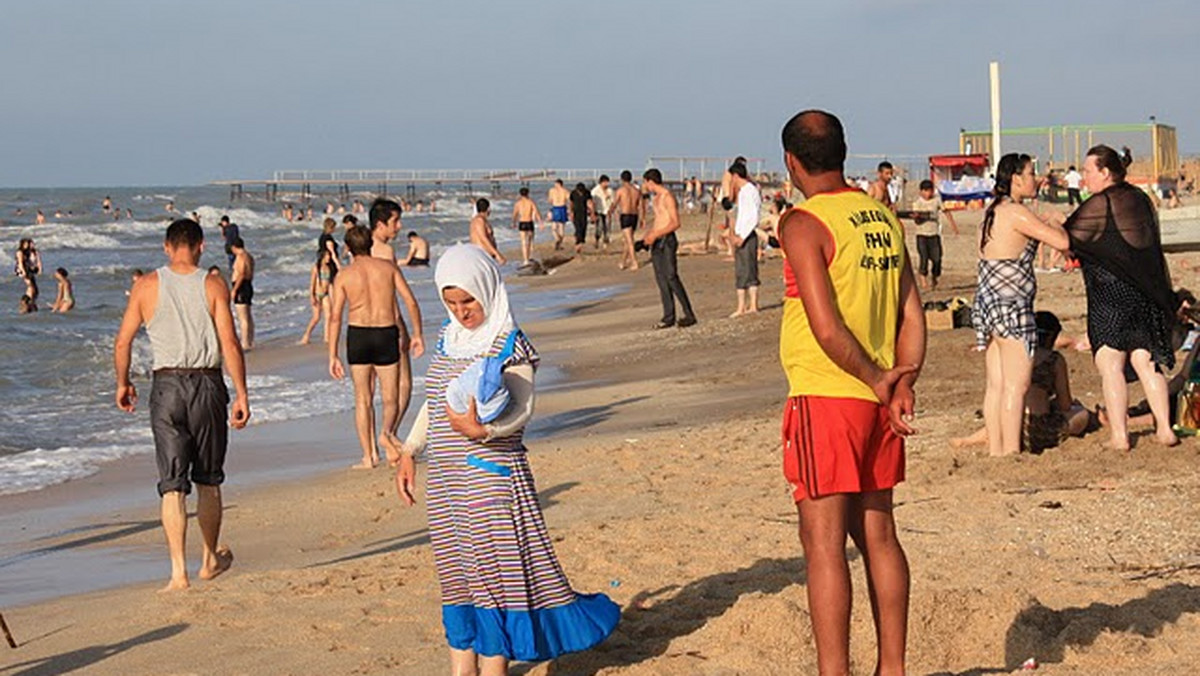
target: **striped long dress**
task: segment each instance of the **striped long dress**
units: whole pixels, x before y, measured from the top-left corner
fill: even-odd
[[[603,594],[585,595],[573,591],[555,556],[538,501],[523,442],[523,431],[485,442],[470,441],[451,429],[445,410],[447,384],[474,362],[475,358],[450,358],[439,349],[434,352],[426,377],[429,424],[427,442],[428,470],[427,506],[430,532],[443,603],[443,618],[447,639],[452,648],[525,661],[545,661],[564,653],[585,650],[603,641],[615,629],[621,609]],[[518,334],[505,367],[522,363],[537,365],[538,354],[523,334]],[[488,356],[499,355],[507,338],[505,333],[495,341]]]

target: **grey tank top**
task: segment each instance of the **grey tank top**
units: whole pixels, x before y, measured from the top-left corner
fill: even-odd
[[[158,297],[154,315],[145,327],[152,347],[153,369],[174,368],[220,368],[221,354],[213,320],[208,310],[205,289],[206,270],[198,269],[190,275],[181,275],[164,266],[158,269]]]

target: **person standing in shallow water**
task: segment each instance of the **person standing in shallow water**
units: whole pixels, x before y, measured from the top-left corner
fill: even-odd
[[[234,557],[230,549],[219,544],[222,515],[222,493],[229,424],[238,430],[246,425],[250,417],[243,356],[231,316],[229,293],[223,282],[197,266],[203,249],[203,232],[197,223],[183,218],[168,226],[164,247],[169,263],[135,281],[115,342],[116,404],[122,410],[132,414],[139,398],[129,377],[133,340],[140,327],[145,326],[153,356],[153,378],[149,406],[159,475],[158,490],[161,497],[161,516],[171,562],[171,579],[163,591],[186,589],[189,585],[185,554],[187,522],[186,499],[194,482],[199,494],[197,516],[204,544],[199,578],[212,579],[229,568]],[[226,419],[229,396],[220,370],[223,363],[237,392]]]
[[[909,593],[909,568],[893,519],[893,487],[904,479],[904,437],[913,433],[914,384],[926,354],[924,314],[898,220],[884,205],[845,183],[846,142],[840,120],[825,111],[809,110],[795,115],[783,128],[784,160],[792,182],[808,199],[780,217],[779,236],[788,261],[785,270],[786,292],[780,338],[780,357],[790,388],[783,421],[784,475],[793,489],[807,569],[807,593],[820,674],[849,674],[851,582],[846,555],[847,534],[863,555],[878,643],[875,674],[889,676],[904,674]]]
[[[558,561],[539,504],[522,434],[533,412],[535,396],[534,378],[539,356],[510,314],[508,295],[495,262],[475,245],[458,245],[446,251],[438,261],[434,281],[449,317],[441,332],[426,375],[426,399],[405,443],[395,479],[402,501],[414,504],[415,467],[412,456],[424,450],[428,460],[428,522],[442,602],[442,619],[450,649],[452,674],[506,675],[509,660],[542,661],[596,646],[609,636],[620,620],[620,608],[603,594],[579,594],[572,589]],[[494,418],[484,414],[491,400],[469,399],[465,410],[455,411],[448,393],[456,381],[472,393],[479,389],[465,385],[466,373],[484,359],[494,360],[509,400]]]

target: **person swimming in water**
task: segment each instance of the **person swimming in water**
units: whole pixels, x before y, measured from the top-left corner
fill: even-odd
[[[428,242],[415,231],[411,231],[406,235],[409,242],[409,250],[407,256],[399,265],[411,267],[427,267],[430,262],[430,251]]]
[[[68,271],[62,267],[56,268],[55,277],[58,286],[56,299],[50,308],[52,312],[64,313],[70,311],[75,305],[75,300],[73,294],[73,286],[70,280]]]

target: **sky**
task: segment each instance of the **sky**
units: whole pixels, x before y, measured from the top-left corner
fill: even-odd
[[[958,129],[989,126],[988,62],[1000,61],[1004,126],[1145,122],[1150,115],[1177,128],[1181,153],[1200,152],[1199,4],[1193,0],[945,2],[940,0],[781,0],[610,2],[445,0],[3,0],[0,23],[0,187],[191,185],[218,179],[264,179],[277,169],[553,168],[643,168],[649,156],[763,156],[769,168],[781,166],[780,128],[798,110],[823,107],[843,119],[851,153],[904,155],[957,152]]]

